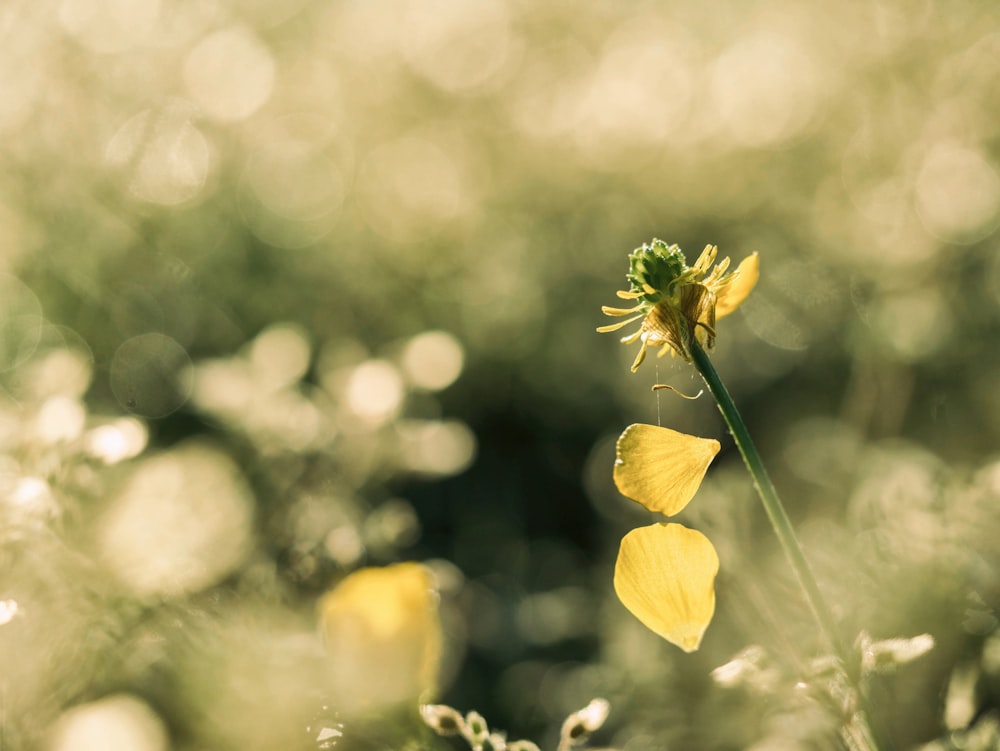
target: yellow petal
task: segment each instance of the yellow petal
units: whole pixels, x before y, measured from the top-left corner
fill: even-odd
[[[700,485],[709,465],[720,449],[719,441],[691,436],[666,428],[645,424],[632,424],[622,433],[616,445],[616,460],[613,473],[615,483],[621,493],[652,511],[671,516],[679,512],[688,504]]]
[[[687,652],[697,650],[714,613],[715,605],[714,581],[719,567],[719,559],[712,543],[701,533],[674,523],[661,523],[632,530],[622,540],[614,574],[614,588],[622,604],[649,629]]]
[[[435,690],[442,645],[442,634],[438,610],[438,599],[431,570],[420,564],[412,562],[357,570],[346,577],[319,601],[320,624],[328,654],[334,667],[331,686],[340,704],[350,710],[424,699]]]
[[[720,289],[717,297],[715,313],[716,321],[731,313],[745,300],[756,284],[759,276],[759,261],[757,253],[753,253],[742,261],[734,273],[734,277],[731,282]]]

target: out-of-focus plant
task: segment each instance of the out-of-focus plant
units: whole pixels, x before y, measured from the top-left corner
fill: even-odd
[[[322,588],[336,569],[350,568],[367,557],[374,562],[391,562],[396,550],[419,539],[419,521],[410,503],[398,498],[368,499],[367,487],[400,475],[427,478],[445,477],[465,470],[475,455],[475,438],[461,420],[406,415],[408,401],[428,401],[456,380],[463,366],[463,350],[455,338],[444,331],[425,331],[405,341],[391,357],[367,357],[363,347],[354,341],[330,341],[315,355],[308,335],[299,325],[272,324],[232,357],[207,359],[192,366],[192,403],[199,413],[240,439],[268,493],[290,491],[289,502],[267,520],[271,541],[283,545],[291,574],[314,589]],[[311,367],[316,377],[305,379]]]
[[[472,751],[540,751],[534,742],[526,740],[508,741],[504,732],[491,731],[484,717],[476,711],[470,711],[464,716],[450,705],[427,705],[421,706],[421,714],[426,724],[442,736],[459,736],[465,740]],[[587,742],[592,734],[603,726],[610,709],[609,703],[603,699],[593,699],[586,707],[571,714],[564,720],[560,729],[558,751],[568,751]]]
[[[332,703],[343,713],[371,712],[409,702],[416,708],[418,701],[429,701],[437,690],[442,646],[442,637],[436,590],[431,571],[418,563],[401,563],[382,568],[363,568],[350,574],[320,600],[320,625],[331,667],[330,689]]]
[[[168,743],[167,723],[211,743],[314,748],[321,735],[360,745],[373,726],[350,722],[360,708],[410,697],[410,719],[415,721],[418,693],[402,675],[409,669],[407,629],[419,631],[421,685],[436,673],[441,636],[428,571],[416,563],[349,574],[361,561],[388,562],[418,539],[420,530],[413,508],[403,499],[372,490],[396,474],[438,478],[461,470],[473,457],[475,443],[464,424],[427,415],[406,419],[404,399],[414,391],[426,402],[453,382],[462,368],[462,348],[441,330],[417,334],[384,359],[367,358],[350,344],[328,347],[320,386],[301,383],[313,358],[306,334],[293,325],[272,325],[251,342],[246,353],[189,364],[158,359],[149,347],[170,341],[162,336],[122,359],[116,374],[139,410],[179,394],[206,415],[214,435],[188,436],[169,445],[149,445],[151,417],[92,414],[84,398],[93,378],[93,357],[77,336],[41,321],[39,341],[3,378],[0,474],[0,649],[5,667],[0,682],[0,739],[5,747],[96,748],[104,737],[119,738],[122,750],[157,751]],[[324,656],[306,613],[314,590],[333,579],[344,579],[324,602],[324,629],[333,658]],[[312,714],[324,705],[331,710],[316,736],[303,734]],[[366,693],[357,676],[374,681],[389,662],[398,670]],[[380,635],[379,648],[361,655],[358,638]],[[382,662],[358,664],[365,654]],[[403,631],[384,628],[391,618]],[[278,500],[261,506],[262,494]]]

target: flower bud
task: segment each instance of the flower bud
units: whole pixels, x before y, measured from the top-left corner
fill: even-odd
[[[601,698],[595,698],[586,707],[570,715],[563,724],[561,731],[561,741],[560,748],[566,748],[583,742],[589,735],[602,726],[607,717],[610,707],[609,702]]]
[[[421,705],[420,710],[421,716],[425,723],[440,735],[454,735],[464,732],[466,728],[465,720],[458,711],[447,705]]]
[[[867,673],[892,671],[899,665],[915,660],[932,649],[935,643],[933,637],[929,634],[923,634],[910,638],[895,638],[878,641],[873,641],[869,635],[863,632],[858,639],[862,660],[862,672]]]
[[[467,731],[465,735],[471,744],[475,746],[480,746],[488,740],[490,733],[488,725],[484,717],[479,713],[475,711],[470,711],[467,715],[465,721]]]

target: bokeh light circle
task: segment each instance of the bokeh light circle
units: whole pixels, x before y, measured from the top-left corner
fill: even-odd
[[[402,366],[409,380],[418,387],[433,391],[441,390],[452,384],[458,377],[462,370],[464,361],[464,353],[461,345],[455,337],[445,331],[426,331],[409,340],[402,353]]]
[[[929,151],[922,162],[915,186],[915,198],[917,211],[929,233],[945,241],[966,244],[978,241],[992,233],[1000,222],[1000,178],[995,167],[979,151],[950,144],[939,144]]]
[[[129,694],[118,694],[68,709],[57,721],[47,747],[49,751],[168,751],[170,745],[165,724],[147,703]]]
[[[506,4],[495,0],[467,0],[457,3],[446,0],[411,0],[403,3],[404,30],[399,39],[403,56],[412,67],[442,89],[460,92],[483,85],[502,68],[511,47],[511,30]]]
[[[128,478],[102,519],[99,537],[102,558],[119,580],[140,597],[173,596],[201,590],[220,581],[242,562],[250,546],[252,526],[252,494],[236,464],[225,453],[208,443],[191,440],[143,461]]]
[[[87,48],[100,53],[111,53],[120,52],[148,41],[160,18],[161,0],[134,0],[110,2],[106,0],[63,0],[58,9],[58,19],[64,30]]]
[[[395,366],[384,360],[369,360],[356,367],[351,373],[347,381],[345,395],[346,404],[356,415],[373,424],[381,424],[391,419],[398,413],[405,395],[403,379]]]
[[[108,143],[105,153],[108,163],[126,171],[129,191],[140,200],[168,206],[185,202],[197,196],[206,183],[211,164],[211,152],[207,141],[199,129],[194,126],[182,107],[174,107],[161,112],[146,108],[126,121]]]
[[[267,328],[255,338],[250,348],[249,358],[256,377],[266,386],[272,388],[281,388],[295,383],[304,376],[309,366],[311,355],[311,349],[308,337],[305,331],[296,325],[281,323]]]
[[[226,122],[234,122],[246,119],[260,108],[272,94],[276,75],[276,63],[270,50],[249,30],[237,25],[213,33],[206,37],[188,54],[183,71],[184,81],[191,96],[211,118]]]
[[[453,219],[464,207],[468,191],[454,157],[428,139],[416,136],[407,136],[377,146],[364,160],[358,177],[359,189],[365,216],[373,230],[392,241],[414,240],[433,235]]]
[[[769,32],[760,32],[738,38],[717,60],[712,73],[711,88],[713,103],[720,118],[737,142],[753,147],[776,146],[798,135],[813,117],[822,89],[822,79],[810,54],[791,37]]]
[[[338,220],[349,189],[350,151],[340,137],[336,124],[326,117],[312,113],[295,113],[265,123],[254,132],[254,145],[240,179],[239,208],[248,227],[260,239],[277,247],[296,249],[314,243],[330,232]]]
[[[35,293],[21,281],[12,275],[0,273],[0,371],[8,370],[22,363],[34,353],[40,341],[44,324],[41,305]]]
[[[152,418],[159,418],[170,414],[182,406],[190,395],[192,387],[189,377],[191,361],[185,349],[171,337],[158,333],[147,333],[128,339],[115,351],[110,368],[110,382],[113,393],[121,406],[129,412]]]

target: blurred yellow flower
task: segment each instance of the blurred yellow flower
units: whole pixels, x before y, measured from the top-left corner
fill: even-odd
[[[690,653],[698,648],[714,613],[715,605],[714,581],[719,565],[719,559],[713,546],[703,534],[675,523],[660,523],[632,530],[622,540],[614,574],[614,589],[624,606],[653,632]]]
[[[678,524],[660,523],[634,530],[622,540],[614,574],[614,589],[624,606],[653,632],[689,652],[697,649],[714,613],[714,581],[720,563],[712,543],[702,534]],[[679,512],[687,505],[700,485],[709,465],[720,449],[718,441],[687,435],[666,428],[635,423],[624,431],[617,442],[614,481],[620,492],[650,510],[670,516]]]
[[[693,266],[687,266],[685,255],[676,244],[668,246],[663,240],[655,239],[630,253],[629,289],[616,292],[619,298],[638,301],[633,308],[602,307],[602,312],[610,316],[628,316],[627,320],[597,328],[600,333],[615,331],[641,318],[639,329],[621,340],[625,344],[641,341],[641,348],[631,368],[634,373],[643,361],[649,347],[661,347],[658,357],[670,352],[690,361],[690,348],[693,337],[706,348],[714,345],[716,321],[733,312],[745,299],[756,284],[759,274],[758,254],[752,254],[742,261],[736,270],[727,274],[730,262],[728,256],[712,268],[718,253],[717,246],[707,245]]]
[[[442,645],[442,635],[434,576],[425,565],[409,562],[382,567],[364,568],[350,574],[322,598],[319,604],[321,630],[333,668],[331,686],[338,709],[343,712],[368,711],[411,702],[415,705],[431,698],[436,688]]]

